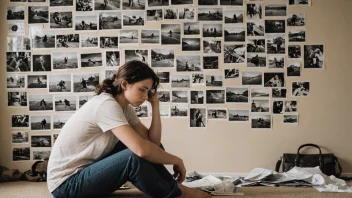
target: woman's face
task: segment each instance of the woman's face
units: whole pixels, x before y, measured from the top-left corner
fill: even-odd
[[[148,92],[151,90],[153,83],[152,79],[147,79],[140,81],[133,84],[127,84],[126,88],[124,92],[124,95],[126,99],[132,106],[137,107],[139,106],[148,99]]]
[[[275,75],[275,79],[278,80],[279,79],[278,75]]]

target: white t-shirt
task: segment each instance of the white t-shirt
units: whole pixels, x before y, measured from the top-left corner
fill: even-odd
[[[105,157],[114,147],[118,141],[117,137],[111,132],[111,129],[124,125],[133,125],[141,121],[139,119],[136,115],[132,106],[128,106],[124,110],[113,97],[112,95],[103,92],[102,94],[95,96],[85,104],[76,112],[75,112],[65,124],[60,133],[52,149],[48,165],[48,172],[47,183],[49,191],[52,192],[71,176],[91,164]]]

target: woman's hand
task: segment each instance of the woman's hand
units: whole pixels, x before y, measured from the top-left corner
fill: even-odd
[[[150,90],[148,93],[148,100],[151,104],[152,105],[157,104],[159,103],[158,94],[156,90]]]
[[[174,172],[173,176],[177,181],[177,182],[181,184],[185,179],[186,174],[186,170],[183,162],[180,158],[180,163],[179,161],[176,165],[175,163],[173,167]]]

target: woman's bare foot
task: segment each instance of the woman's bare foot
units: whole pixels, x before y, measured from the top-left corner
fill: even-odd
[[[193,189],[185,186],[181,184],[179,184],[179,188],[182,192],[182,195],[178,198],[211,198],[212,196],[210,194],[197,189]]]

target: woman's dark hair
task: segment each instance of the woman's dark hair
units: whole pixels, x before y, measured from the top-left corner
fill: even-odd
[[[107,93],[112,94],[114,97],[122,92],[121,82],[124,80],[131,84],[147,79],[152,79],[153,83],[152,88],[152,90],[156,90],[159,85],[159,79],[158,77],[152,69],[146,64],[140,61],[134,60],[127,62],[119,68],[117,72],[110,78],[107,78],[101,83],[96,87],[96,92],[95,90],[96,95],[99,95],[104,92]]]

